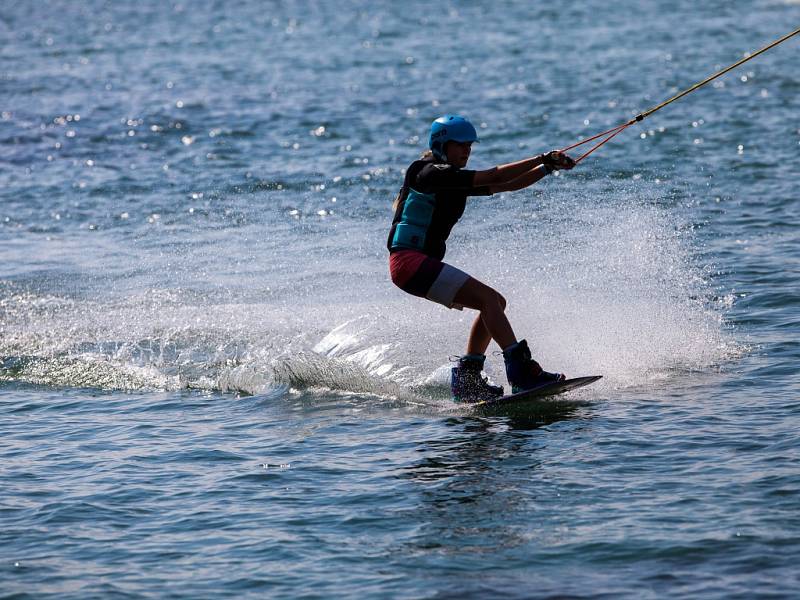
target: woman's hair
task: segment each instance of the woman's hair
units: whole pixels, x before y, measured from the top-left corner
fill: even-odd
[[[432,150],[428,149],[424,151],[420,158],[424,159],[429,157],[433,155],[433,154]]]

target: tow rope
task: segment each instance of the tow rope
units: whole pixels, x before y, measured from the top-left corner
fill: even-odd
[[[656,106],[637,115],[632,119],[613,128],[577,142],[559,151],[564,152],[604,137],[601,141],[575,160],[576,165],[603,145],[630,126],[641,121],[655,112],[677,100],[702,87],[721,76],[800,33],[800,27],[794,31],[771,43],[752,54],[746,54],[744,58],[704,79]]]

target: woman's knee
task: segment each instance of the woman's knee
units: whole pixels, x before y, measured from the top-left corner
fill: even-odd
[[[496,292],[499,304],[502,309],[505,310],[507,305],[507,302],[504,296],[498,292]]]
[[[480,310],[486,310],[495,311],[497,310],[504,311],[507,303],[505,298],[497,291],[487,286],[487,288],[483,297],[483,305]]]
[[[480,311],[504,311],[506,306],[506,300],[502,295],[492,288],[471,277],[468,281],[456,295],[456,302]]]

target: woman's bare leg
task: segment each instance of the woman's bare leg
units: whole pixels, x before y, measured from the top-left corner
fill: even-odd
[[[467,345],[467,354],[485,354],[491,339],[495,340],[501,349],[506,348],[517,341],[512,328],[505,314],[506,302],[502,295],[490,287],[471,277],[462,287],[455,296],[454,301],[459,304],[479,311],[480,313],[473,323]]]

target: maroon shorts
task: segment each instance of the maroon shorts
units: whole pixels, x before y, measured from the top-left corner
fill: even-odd
[[[464,272],[450,265],[416,250],[401,250],[390,253],[390,272],[393,283],[402,290],[410,294],[428,299],[450,308],[461,310],[463,306],[454,302],[455,296],[470,276]]]

